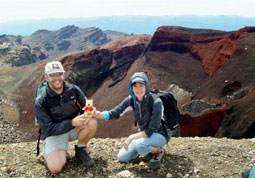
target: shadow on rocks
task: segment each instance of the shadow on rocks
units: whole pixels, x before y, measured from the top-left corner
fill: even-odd
[[[192,175],[194,171],[194,164],[188,157],[180,155],[175,155],[167,153],[166,153],[164,157],[162,159],[158,169],[154,171],[148,168],[148,164],[151,156],[147,156],[143,158],[139,158],[132,161],[131,162],[126,164],[126,170],[128,170],[134,174],[135,176],[142,177],[149,177],[153,178],[160,177],[172,177],[176,178],[181,177],[188,177]]]
[[[91,167],[86,167],[82,165],[77,162],[75,157],[68,157],[68,158],[67,162],[62,171],[58,174],[51,174],[48,170],[44,177],[45,178],[54,178],[67,177],[68,174],[68,177],[94,177],[96,176],[105,177],[109,174],[108,173],[106,169],[108,165],[107,166],[107,161],[102,159],[103,158],[94,158],[95,162],[95,165]]]

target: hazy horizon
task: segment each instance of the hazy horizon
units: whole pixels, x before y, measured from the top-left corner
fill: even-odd
[[[111,16],[134,15],[156,16],[175,15],[190,15],[207,16],[222,15],[246,17],[255,17],[255,12],[253,9],[255,6],[255,0],[225,0],[227,1],[217,0],[213,1],[209,0],[160,0],[156,1],[152,0],[74,0],[72,1],[66,0],[14,0],[8,1],[0,0],[1,6],[0,22],[8,22],[20,20],[31,20],[39,19],[37,20],[56,18],[81,18],[94,17]]]
[[[52,31],[58,30],[68,25],[74,25],[78,27],[83,28],[97,27],[103,30],[111,30],[125,33],[130,34],[153,34],[157,28],[164,25],[173,26],[180,26],[190,28],[196,28],[217,30],[226,31],[233,31],[238,30],[246,26],[255,26],[255,18],[249,18],[234,16],[106,16],[104,17],[76,18],[56,18],[37,20],[26,20],[16,21],[10,22],[0,23],[0,35],[4,34],[11,35],[18,35],[25,36],[30,35],[38,30],[42,30],[43,29],[47,30]]]

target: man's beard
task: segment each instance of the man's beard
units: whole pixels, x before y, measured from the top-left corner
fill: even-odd
[[[53,85],[52,88],[57,91],[62,89],[63,88],[63,84],[62,83],[60,87],[57,87]]]
[[[57,86],[53,83],[52,82],[51,87],[54,91],[58,91],[62,90],[63,86],[63,80],[60,85],[61,86]]]

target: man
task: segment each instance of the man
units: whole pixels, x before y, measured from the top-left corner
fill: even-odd
[[[41,92],[35,99],[34,104],[34,111],[37,121],[41,128],[42,135],[44,140],[43,155],[47,162],[47,166],[51,173],[59,173],[62,169],[66,162],[67,151],[68,149],[68,141],[78,140],[78,145],[75,145],[75,156],[79,162],[86,166],[92,166],[95,162],[89,155],[86,149],[86,145],[90,139],[94,136],[97,126],[97,121],[94,119],[86,120],[83,114],[79,115],[81,108],[85,106],[86,101],[86,97],[79,87],[68,83],[64,81],[64,75],[65,71],[61,63],[57,61],[46,63],[44,77],[47,82],[45,88],[45,92]]]

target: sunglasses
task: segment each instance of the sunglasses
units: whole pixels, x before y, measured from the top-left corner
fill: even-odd
[[[63,75],[63,72],[56,72],[58,73],[47,74],[51,77],[54,77]]]

